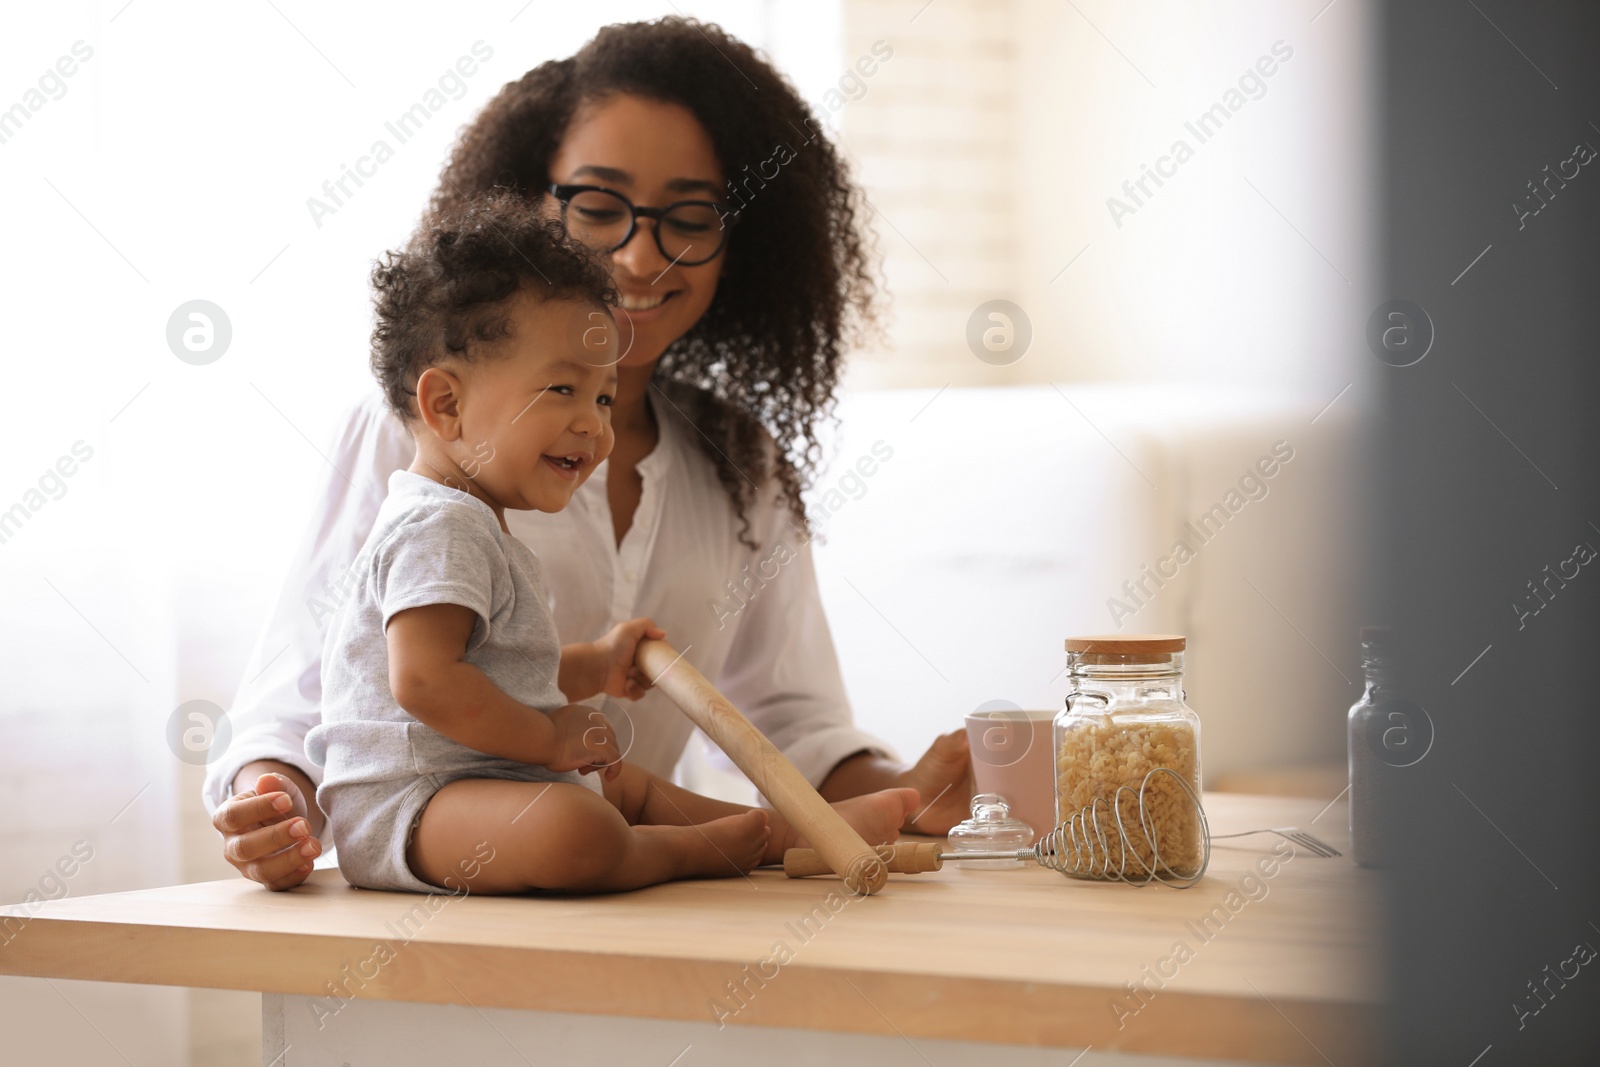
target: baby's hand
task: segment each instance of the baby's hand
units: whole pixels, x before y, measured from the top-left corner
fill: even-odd
[[[621,754],[613,728],[600,711],[582,704],[569,704],[549,713],[555,732],[556,758],[549,760],[545,766],[554,771],[578,771],[583,775],[599,770],[606,781],[613,780],[620,772]]]
[[[663,639],[665,634],[649,618],[637,618],[619,624],[595,643],[605,670],[604,682],[600,690],[608,695],[634,700],[640,699],[653,682],[634,662],[638,644],[645,639]]]

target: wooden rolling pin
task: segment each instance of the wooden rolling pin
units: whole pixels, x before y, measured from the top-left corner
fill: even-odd
[[[940,842],[905,842],[900,844],[879,846],[876,850],[889,872],[911,874],[941,870],[944,856]],[[813,849],[792,848],[785,851],[783,863],[784,873],[791,878],[809,877],[834,873],[826,861]]]
[[[740,768],[780,814],[808,840],[828,870],[839,875],[854,893],[875,894],[886,884],[888,869],[873,848],[825,801],[791,762],[734,706],[666,641],[646,639],[637,646],[636,664]]]

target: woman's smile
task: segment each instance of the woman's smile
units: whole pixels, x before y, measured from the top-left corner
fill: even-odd
[[[619,294],[619,306],[625,317],[639,324],[651,323],[669,312],[663,311],[679,294],[679,290],[654,290],[644,293],[632,293],[625,289]]]

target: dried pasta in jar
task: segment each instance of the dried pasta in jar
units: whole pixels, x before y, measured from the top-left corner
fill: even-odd
[[[1197,802],[1200,789],[1199,718],[1184,702],[1182,678],[1186,639],[1176,635],[1113,635],[1071,638],[1066,641],[1070,690],[1066,709],[1055,717],[1057,824],[1073,824],[1077,834],[1088,838],[1096,863],[1076,865],[1070,872],[1079,876],[1142,880],[1151,876],[1185,878],[1198,874],[1204,862],[1203,833]]]
[[[1056,754],[1058,822],[1064,822],[1099,801],[1094,817],[1108,849],[1109,865],[1137,878],[1150,872],[1157,858],[1141,830],[1147,828],[1159,851],[1160,867],[1184,877],[1194,874],[1201,861],[1200,822],[1192,801],[1174,779],[1158,774],[1144,791],[1144,811],[1140,811],[1139,793],[1149,772],[1159,767],[1177,772],[1199,794],[1197,732],[1185,721],[1126,722],[1107,715],[1101,721],[1080,721],[1062,732]],[[1125,845],[1111,810],[1117,803],[1130,840]]]

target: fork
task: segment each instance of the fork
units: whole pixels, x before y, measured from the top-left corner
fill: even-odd
[[[1281,827],[1226,834],[1211,834],[1211,840],[1242,837],[1265,833],[1272,833],[1306,849],[1314,855],[1324,858],[1338,857],[1343,854],[1330,845],[1311,834],[1296,827]]]

